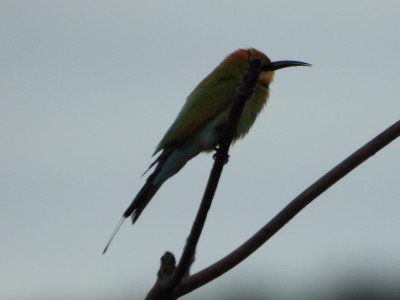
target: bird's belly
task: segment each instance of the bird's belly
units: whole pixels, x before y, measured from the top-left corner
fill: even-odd
[[[214,150],[218,143],[219,133],[217,133],[214,129],[210,128],[205,128],[205,129],[201,131],[198,137],[197,142],[202,150],[203,151],[209,151]]]

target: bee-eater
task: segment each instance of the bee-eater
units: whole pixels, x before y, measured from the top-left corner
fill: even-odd
[[[155,161],[148,168],[156,167],[142,188],[125,211],[121,220],[114,231],[104,251],[104,253],[125,218],[131,217],[134,224],[147,205],[164,182],[179,171],[188,161],[200,153],[213,151],[219,144],[221,130],[223,129],[239,82],[248,65],[249,52],[260,59],[262,63],[262,70],[250,99],[247,100],[237,126],[234,141],[244,137],[252,126],[256,118],[267,102],[269,94],[269,86],[273,79],[274,71],[283,68],[295,66],[310,66],[310,64],[297,61],[281,61],[273,62],[262,52],[252,49],[240,49],[230,54],[204,79],[200,82],[187,98],[185,103],[178,115],[157,146],[153,155],[161,152]]]

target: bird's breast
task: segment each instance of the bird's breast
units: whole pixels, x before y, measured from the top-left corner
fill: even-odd
[[[247,134],[250,129],[254,123],[258,115],[266,104],[268,96],[268,88],[262,84],[257,84],[255,89],[251,98],[247,100],[237,127],[237,137],[235,138],[240,138]]]

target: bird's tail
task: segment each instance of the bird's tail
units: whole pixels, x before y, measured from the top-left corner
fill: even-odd
[[[144,209],[153,197],[158,190],[162,184],[153,184],[152,180],[147,180],[146,184],[142,188],[133,200],[129,207],[126,210],[111,235],[104,249],[103,254],[106,252],[113,239],[121,226],[124,220],[131,216],[132,216],[132,224],[134,224]]]
[[[152,180],[147,180],[146,184],[144,185],[137,195],[133,200],[129,207],[126,209],[123,215],[123,218],[127,218],[131,216],[132,220],[133,225],[134,224],[144,209],[153,197],[158,190],[160,188],[161,184],[154,184]]]
[[[150,166],[150,168],[156,164],[157,165],[154,171],[147,179],[145,184],[133,200],[129,207],[126,210],[110,237],[103,252],[104,255],[117,232],[126,218],[131,217],[132,219],[132,224],[136,222],[142,212],[165,181],[179,171],[186,163],[189,160],[199,153],[199,149],[197,144],[190,143],[187,148],[164,150],[161,154]]]

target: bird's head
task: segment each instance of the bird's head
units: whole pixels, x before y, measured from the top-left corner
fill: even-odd
[[[249,56],[250,53],[255,56],[261,59],[262,67],[262,71],[259,77],[258,82],[263,85],[268,87],[271,82],[272,82],[274,73],[276,70],[288,67],[301,66],[311,66],[311,64],[306,63],[298,61],[294,61],[288,60],[272,62],[265,54],[255,49],[252,48],[248,49],[241,49],[237,50],[226,57],[224,61],[221,63],[220,67],[231,73],[241,77],[244,71],[247,69]]]

